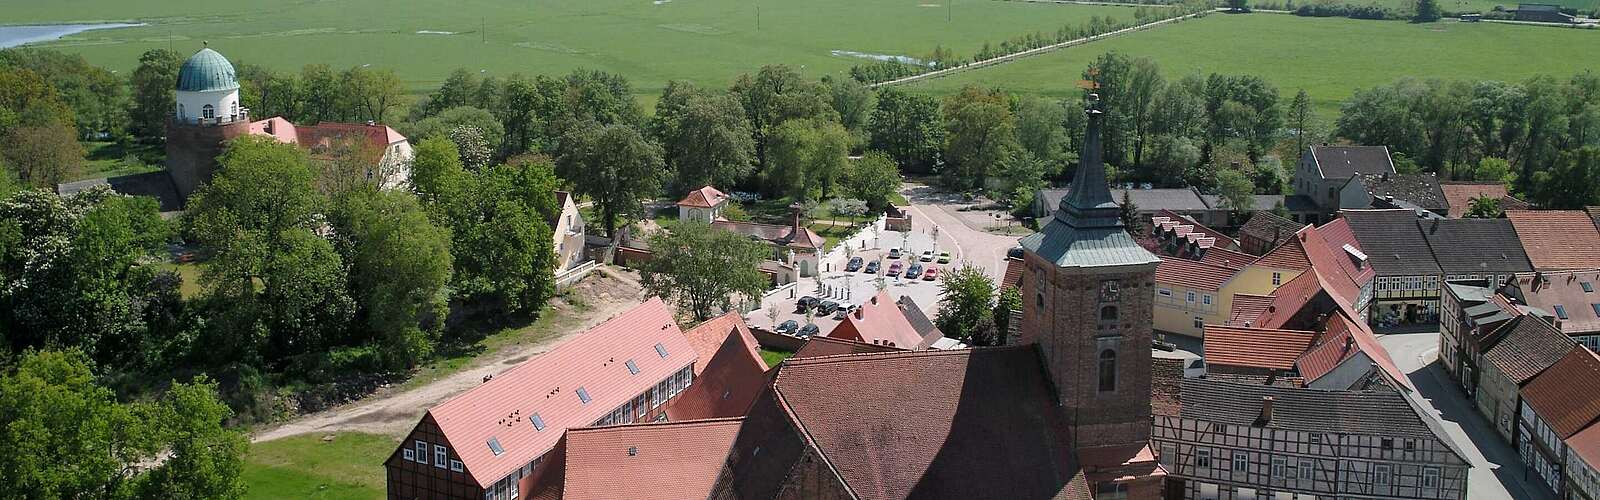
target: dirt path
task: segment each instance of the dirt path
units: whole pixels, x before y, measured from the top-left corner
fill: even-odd
[[[572,292],[591,308],[583,313],[578,325],[542,342],[508,346],[497,352],[476,359],[466,368],[427,384],[400,392],[381,391],[373,396],[336,408],[300,417],[278,426],[260,431],[251,436],[252,442],[268,441],[306,433],[355,431],[400,437],[411,429],[426,410],[481,383],[484,376],[500,372],[533,356],[546,352],[573,335],[614,316],[637,304],[641,297],[641,288],[635,279],[609,266],[600,266],[594,275],[586,278]]]

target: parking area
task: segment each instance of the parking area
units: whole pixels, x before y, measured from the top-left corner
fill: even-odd
[[[820,280],[813,278],[803,279],[792,287],[766,298],[759,308],[749,313],[748,320],[751,324],[773,329],[787,321],[795,321],[798,329],[810,324],[817,326],[817,334],[826,336],[839,322],[835,314],[819,315],[798,312],[797,302],[807,295],[823,301],[832,301],[844,307],[860,304],[877,294],[880,278],[884,290],[892,297],[910,296],[931,319],[937,314],[940,289],[938,280],[925,280],[927,268],[941,269],[948,265],[960,265],[956,263],[919,262],[917,256],[892,259],[888,257],[888,249],[867,249],[854,253],[865,262],[883,262],[876,273],[865,273],[865,263],[862,270],[854,272],[843,271],[843,264],[835,266],[835,270],[824,272]],[[917,278],[907,278],[905,271],[913,263],[920,263],[925,273]],[[898,275],[888,277],[887,272],[899,263],[901,270]]]

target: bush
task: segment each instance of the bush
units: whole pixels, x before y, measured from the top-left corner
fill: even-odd
[[[1314,5],[1302,5],[1294,11],[1295,15],[1307,17],[1345,17],[1355,19],[1381,20],[1390,19],[1401,19],[1396,11],[1377,5],[1316,4]]]

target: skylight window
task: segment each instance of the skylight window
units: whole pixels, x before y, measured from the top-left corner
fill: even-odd
[[[1593,293],[1593,288],[1592,283],[1588,282],[1580,282],[1580,286],[1585,293]]]
[[[579,387],[576,392],[578,396],[583,404],[587,404],[593,401],[591,397],[584,387]]]
[[[487,444],[494,456],[498,456],[502,455],[505,451],[501,445],[497,438],[492,437],[488,440]]]
[[[1595,312],[1597,316],[1600,316],[1600,304],[1591,304],[1591,306]]]
[[[1563,305],[1555,305],[1554,308],[1556,314],[1558,318],[1563,320],[1570,319]]]
[[[545,423],[539,414],[535,413],[531,416],[530,421],[537,432],[538,431],[542,431],[545,427]]]
[[[639,375],[640,371],[633,359],[630,359],[625,362],[625,364],[631,375]]]
[[[655,350],[661,358],[668,358],[668,353],[666,348],[663,344],[657,343],[655,346]]]

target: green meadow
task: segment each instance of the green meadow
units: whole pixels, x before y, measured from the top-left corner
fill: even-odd
[[[907,85],[911,90],[944,94],[971,84],[1060,97],[1078,94],[1076,84],[1088,63],[1109,50],[1156,61],[1169,78],[1212,73],[1260,75],[1278,86],[1285,101],[1303,87],[1313,99],[1319,114],[1328,119],[1336,116],[1338,104],[1358,89],[1383,84],[1408,76],[1428,78],[1522,80],[1541,73],[1566,78],[1579,71],[1600,69],[1600,31],[1487,23],[1444,22],[1425,24],[1257,13],[1245,15],[1216,14],[1000,65]]]
[[[654,95],[672,78],[723,87],[738,75],[775,62],[804,67],[806,75],[841,74],[867,58],[833,54],[837,51],[918,57],[930,53],[936,45],[954,48],[958,54],[971,55],[984,44],[1035,31],[1051,33],[1063,25],[1078,25],[1093,16],[1132,20],[1134,7],[1071,6],[985,0],[558,0],[291,0],[287,1],[113,0],[0,0],[1,23],[83,22],[97,20],[140,21],[150,26],[82,33],[44,46],[83,54],[92,63],[125,72],[135,66],[140,52],[168,46],[185,55],[199,49],[204,40],[236,63],[256,63],[283,70],[296,70],[308,63],[326,63],[339,69],[364,64],[394,69],[414,92],[431,88],[458,66],[495,73],[561,74],[580,67],[613,71],[629,76],[639,94]]]
[[[244,499],[363,499],[382,498],[385,490],[383,461],[398,447],[395,439],[370,434],[354,433],[332,434],[333,439],[325,441],[322,434],[306,434],[252,445],[245,457],[242,478],[248,489]]]

